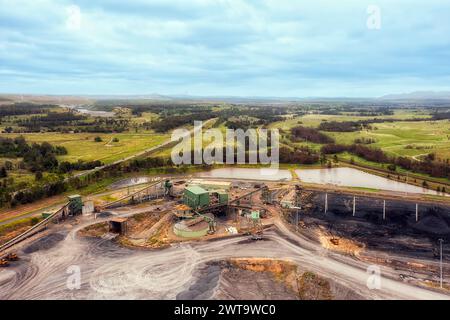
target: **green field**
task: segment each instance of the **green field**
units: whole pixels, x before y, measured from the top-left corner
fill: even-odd
[[[450,158],[450,121],[446,120],[440,121],[405,121],[378,123],[372,124],[373,130],[369,130],[354,132],[324,132],[335,139],[337,143],[346,144],[352,144],[356,138],[373,138],[376,142],[370,146],[381,148],[386,153],[397,156],[407,156],[418,159],[421,155],[425,155],[431,153],[436,153],[437,157],[443,159]],[[295,126],[318,127],[322,121],[335,121],[339,122],[365,120],[377,118],[380,119],[394,119],[405,120],[417,118],[426,118],[430,116],[418,111],[402,110],[396,110],[395,114],[390,116],[368,117],[364,117],[348,115],[327,115],[311,114],[286,120],[282,122],[277,122],[270,125],[271,128],[279,128],[287,131]],[[298,146],[303,145],[307,145],[314,149],[320,148],[320,145],[304,142],[292,144]],[[289,140],[285,142],[289,145]]]
[[[318,127],[322,121],[334,121],[338,122],[351,121],[355,121],[377,119],[394,119],[403,120],[419,118],[432,118],[429,114],[424,111],[416,110],[402,110],[400,109],[395,111],[393,115],[375,116],[357,116],[350,113],[341,115],[312,114],[308,114],[303,116],[289,117],[284,121],[272,123],[269,127],[272,128],[277,128],[285,130],[289,130],[293,127],[300,125],[308,127]]]
[[[442,121],[404,122],[382,123],[373,125],[375,130],[345,133],[329,133],[334,137],[338,143],[351,144],[357,138],[372,138],[377,142],[370,146],[381,148],[386,153],[397,156],[408,156],[416,159],[422,155],[426,155],[430,153],[436,153],[437,157],[441,159],[445,159],[450,158],[450,123],[447,119]]]
[[[376,119],[395,122],[373,123],[362,131],[348,132],[322,132],[336,139],[336,143],[349,145],[354,144],[356,139],[364,138],[376,141],[368,146],[381,149],[391,156],[406,156],[419,161],[421,157],[434,152],[439,160],[450,159],[450,120],[432,121],[432,110],[423,108],[396,108],[393,113],[374,113],[355,110],[348,108],[338,114],[326,114],[334,110],[308,108],[302,109],[292,108],[281,114],[284,120],[276,122],[258,123],[256,126],[282,129],[280,140],[282,146],[294,149],[301,146],[306,146],[320,153],[321,144],[304,141],[292,141],[291,128],[301,125],[306,127],[317,128],[321,123],[335,121],[340,122],[370,120]],[[69,128],[58,126],[57,131],[69,131],[66,133],[56,132],[45,127],[38,133],[2,133],[0,137],[12,138],[22,135],[28,143],[37,143],[48,142],[53,145],[65,147],[68,155],[56,156],[59,162],[66,161],[70,162],[99,160],[107,164],[132,156],[170,140],[170,133],[158,134],[151,130],[148,124],[160,118],[163,114],[150,111],[134,114],[131,109],[125,107],[115,108],[116,118],[128,122],[124,133],[73,133],[76,129],[76,123]],[[15,189],[22,189],[28,186],[47,183],[62,177],[55,170],[43,172],[44,180],[35,180],[34,172],[19,167],[21,158],[13,159],[1,158],[0,163],[5,164],[6,160],[13,162],[14,168],[7,173]],[[213,118],[221,122],[209,121],[204,127],[204,131],[210,127],[219,128],[225,139],[226,123],[230,119],[237,123],[243,118],[243,126],[248,128],[248,119],[257,120],[265,120],[271,113],[264,113],[257,118],[250,113],[235,109],[228,117],[220,116]],[[344,152],[339,155],[342,164],[353,161],[356,166],[387,171],[387,164],[374,163]],[[30,115],[4,117],[0,128],[5,129],[7,125],[14,127],[16,119],[27,119]],[[152,156],[170,157],[173,145],[152,152]],[[436,183],[449,183],[447,178],[430,178],[423,174],[415,174],[417,179],[429,179]],[[203,147],[209,146],[212,141],[203,137]],[[89,116],[85,121],[94,124],[98,119]],[[182,126],[187,129],[193,129],[190,121]],[[408,173],[401,168],[397,168],[397,174]],[[112,130],[100,121],[103,130]],[[302,116],[298,116],[298,112],[309,112]],[[215,109],[219,110],[225,106],[216,106]],[[15,127],[16,132],[25,128]],[[102,141],[96,142],[96,137],[100,137]],[[80,131],[86,131],[87,126]],[[57,112],[62,112],[60,107]]]
[[[35,133],[23,135],[28,142],[34,142],[41,143],[46,141],[54,145],[63,146],[67,149],[68,154],[63,156],[59,156],[57,160],[74,162],[80,160],[88,161],[99,160],[107,164],[122,159],[158,145],[169,139],[171,135],[165,134],[143,133],[126,133],[108,134],[86,133]],[[0,136],[11,137],[19,136],[19,134],[1,134]],[[95,142],[94,139],[98,136],[102,138],[103,142]],[[119,142],[112,142],[113,138],[117,138]]]

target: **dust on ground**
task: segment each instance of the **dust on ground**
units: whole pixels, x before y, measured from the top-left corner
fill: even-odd
[[[194,282],[185,290],[177,295],[177,299],[186,300],[216,299],[227,300],[320,300],[343,299],[361,299],[361,296],[349,289],[337,284],[330,280],[319,276],[315,273],[303,270],[292,261],[261,258],[241,258],[227,260],[207,262],[196,271],[197,276]]]
[[[128,218],[127,225],[128,229],[126,234],[119,237],[118,242],[122,245],[130,247],[151,248],[158,248],[165,247],[170,244],[169,231],[172,225],[172,214],[168,211],[150,211],[148,212],[140,213]]]
[[[14,229],[3,232],[0,235],[0,245],[5,243],[14,238],[17,236],[18,236],[26,231],[31,228],[30,224],[28,222],[27,224],[21,227],[18,227]]]
[[[399,210],[388,212],[388,219],[383,220],[378,208],[364,208],[364,214],[360,213],[352,217],[352,201],[347,201],[344,196],[336,195],[332,198],[334,202],[327,214],[323,214],[323,207],[317,206],[317,199],[306,193],[303,196],[305,210],[298,218],[298,231],[304,237],[321,244],[324,248],[351,256],[359,260],[372,264],[389,266],[401,272],[401,280],[422,287],[436,289],[439,285],[439,245],[437,239],[442,236],[445,242],[449,241],[445,235],[448,231],[449,219],[444,211],[438,208],[422,208],[420,221],[415,222],[415,212],[411,212],[401,208],[401,201],[398,205]],[[448,263],[449,247],[443,246],[443,270],[444,274],[450,273],[450,267]],[[284,220],[295,226],[296,218],[293,214],[285,211],[283,215]],[[444,277],[444,289],[449,286],[448,280]],[[359,204],[363,205],[363,200],[360,199]],[[371,202],[364,205],[369,206]],[[411,209],[415,209],[414,204]]]
[[[358,257],[364,249],[364,244],[360,243],[356,241],[341,237],[338,237],[328,233],[321,228],[316,229],[317,236],[322,246],[326,249],[339,252],[345,254]]]
[[[108,233],[109,229],[108,222],[101,222],[99,223],[93,224],[79,231],[78,234],[83,237],[90,237],[99,238]]]

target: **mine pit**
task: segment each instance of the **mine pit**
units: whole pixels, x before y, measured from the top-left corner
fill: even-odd
[[[442,290],[436,287],[439,264],[438,238],[450,240],[448,207],[442,204],[417,203],[399,198],[386,200],[374,197],[337,192],[325,192],[304,188],[299,184],[243,181],[214,181],[195,178],[181,181],[168,179],[141,186],[129,192],[125,190],[98,195],[100,199],[89,199],[96,212],[84,214],[79,196],[72,197],[76,210],[83,213],[69,216],[47,224],[43,230],[24,242],[23,250],[18,252],[24,259],[16,263],[8,263],[3,270],[18,270],[22,276],[28,270],[44,274],[49,263],[56,271],[46,285],[54,285],[53,277],[66,278],[58,264],[81,264],[92,276],[83,285],[78,297],[117,298],[140,298],[147,297],[195,300],[202,299],[265,299],[318,300],[351,299],[408,296],[415,291],[398,291],[394,294],[386,289],[383,293],[365,292],[366,284],[359,281],[366,276],[366,270],[361,270],[360,265],[375,264],[388,268],[391,279],[397,283],[388,290],[395,290],[405,283],[441,294],[449,284],[446,278]],[[20,292],[22,296],[35,297],[41,290],[32,290],[42,284],[33,275],[17,282],[17,288],[30,288]],[[344,261],[354,269],[341,269],[349,280],[335,281],[335,268],[330,270],[325,262],[327,258],[338,264]],[[68,293],[50,290],[46,297],[68,298]],[[0,272],[4,286],[15,286],[11,279]],[[444,262],[444,274],[450,273],[450,266]],[[443,252],[444,261],[448,259],[449,252],[446,247]],[[355,272],[363,273],[356,279],[350,279]],[[16,296],[13,291],[7,298]],[[138,284],[132,279],[140,279]]]
[[[395,200],[388,201],[387,209],[383,200],[372,198],[357,197],[356,211],[353,207],[354,198],[344,194],[329,193],[326,197],[323,192],[304,192],[302,198],[305,209],[297,217],[296,213],[287,212],[287,220],[300,228],[303,235],[319,243],[326,249],[357,257],[359,259],[392,266],[406,270],[414,270],[422,274],[416,278],[426,279],[430,276],[438,274],[439,248],[438,239],[442,238],[446,241],[450,240],[450,211],[447,206],[436,204],[418,204],[407,201]],[[447,260],[450,253],[448,248],[443,250],[443,261]],[[446,275],[450,271],[450,266],[444,265],[443,270]],[[429,260],[433,263],[421,263],[416,260]]]
[[[314,273],[303,269],[291,261],[262,258],[241,258],[208,262],[197,270],[198,275],[193,283],[184,291],[177,295],[177,299],[184,300],[216,299],[237,300],[312,300],[357,299],[361,298],[357,293],[328,279],[321,277]]]

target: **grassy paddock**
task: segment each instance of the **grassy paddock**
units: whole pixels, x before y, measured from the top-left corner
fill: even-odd
[[[41,143],[46,141],[54,145],[63,146],[67,149],[68,154],[63,156],[59,156],[57,160],[74,162],[80,160],[88,161],[99,160],[107,164],[127,157],[160,144],[171,137],[167,134],[161,134],[145,133],[147,134],[133,133],[101,134],[90,133],[35,133],[31,134],[22,134],[28,142],[34,142]],[[0,136],[11,137],[19,136],[19,134],[1,134]],[[95,142],[94,140],[97,136],[101,137],[102,142]],[[117,138],[119,142],[113,142],[113,138]]]
[[[423,155],[434,152],[440,158],[445,159],[450,157],[450,121],[446,120],[436,121],[405,121],[378,123],[372,124],[373,130],[368,130],[353,132],[324,132],[328,135],[334,138],[337,143],[346,144],[352,144],[358,138],[374,139],[377,142],[371,145],[380,148],[388,154],[396,156],[408,156],[414,158],[418,158]],[[285,130],[289,130],[294,127],[300,125],[308,127],[318,127],[322,121],[338,121],[336,122],[366,120],[377,118],[406,120],[421,117],[430,117],[421,114],[399,110],[393,116],[373,117],[368,117],[324,115],[311,114],[271,124],[270,128],[280,128]],[[320,148],[320,145],[308,143],[296,143],[297,146],[303,145],[307,145],[315,149]]]

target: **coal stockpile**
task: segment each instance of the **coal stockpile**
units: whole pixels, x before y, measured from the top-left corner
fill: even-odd
[[[221,270],[221,266],[219,264],[212,262],[206,264],[199,269],[197,273],[199,275],[195,282],[186,290],[178,294],[176,298],[178,300],[203,300],[208,299],[212,297],[214,293],[214,289],[218,286]]]
[[[403,253],[413,253],[424,257],[435,258],[439,239],[443,238],[445,242],[450,242],[450,207],[440,204],[431,204],[419,203],[403,200],[381,199],[359,196],[355,198],[349,194],[316,192],[304,192],[308,194],[303,197],[302,210],[299,215],[299,221],[303,221],[307,225],[324,226],[330,234],[355,240],[365,244],[368,248],[380,250],[396,250]]]
[[[63,240],[66,236],[60,233],[53,233],[55,234],[50,234],[34,242],[25,248],[23,251],[28,254],[33,253],[37,251],[50,249]]]

